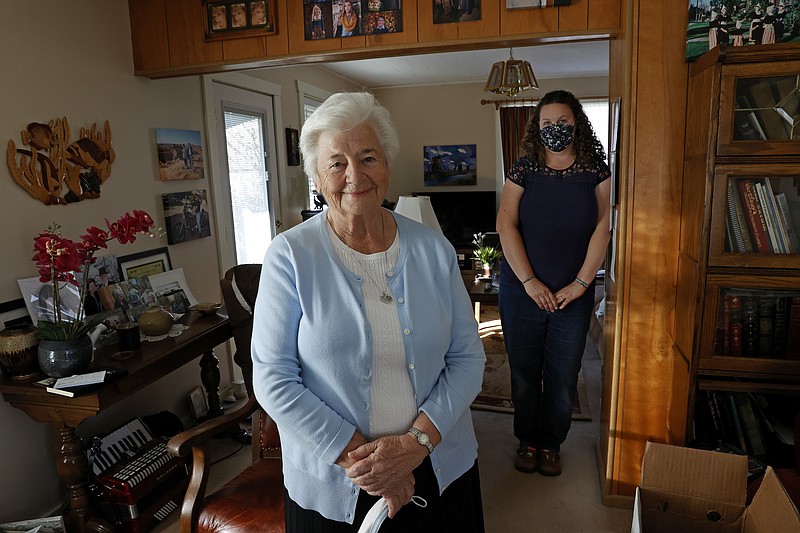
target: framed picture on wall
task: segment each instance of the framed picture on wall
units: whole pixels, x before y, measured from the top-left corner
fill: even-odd
[[[286,128],[285,132],[286,136],[287,162],[287,166],[300,166],[299,134],[298,130],[293,128]]]
[[[189,179],[200,179],[204,178],[203,161],[203,151],[200,131],[194,130],[184,130],[164,128],[156,128],[155,131],[160,180],[165,181]]]
[[[364,35],[394,33],[403,32],[402,19],[402,0],[303,0],[304,40],[314,40]]]
[[[690,62],[719,44],[734,46],[751,46],[770,45],[786,42],[800,42],[800,36],[797,26],[800,19],[800,5],[797,1],[725,2],[710,0],[691,0],[688,5],[688,21],[686,37],[686,60]]]
[[[183,192],[162,194],[162,200],[164,211],[166,232],[169,246],[211,236],[210,218],[206,190],[202,189]]]
[[[211,40],[248,37],[258,35],[270,35],[276,33],[274,0],[203,0],[205,7],[205,40]]]
[[[476,145],[438,145],[424,146],[423,150],[424,186],[454,186],[477,185],[477,178]]]

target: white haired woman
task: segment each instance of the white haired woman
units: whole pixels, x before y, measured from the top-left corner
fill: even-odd
[[[336,93],[323,103],[304,124],[299,141],[305,169],[330,206],[325,212],[277,236],[266,253],[256,305],[252,345],[255,393],[260,403],[279,426],[282,442],[287,532],[356,532],[369,509],[382,498],[390,516],[379,531],[484,532],[477,460],[477,447],[469,407],[481,387],[485,356],[453,248],[440,233],[380,207],[389,186],[389,166],[400,145],[389,114],[369,93]],[[408,505],[414,495],[424,499],[428,506]]]

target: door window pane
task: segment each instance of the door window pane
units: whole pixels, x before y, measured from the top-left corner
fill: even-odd
[[[271,240],[271,215],[269,207],[268,174],[265,157],[264,120],[262,116],[241,111],[225,110],[224,115],[228,166],[237,264],[254,263],[261,263]]]

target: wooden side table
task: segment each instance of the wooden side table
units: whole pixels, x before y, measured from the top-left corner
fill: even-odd
[[[189,327],[181,335],[154,342],[145,342],[127,358],[121,360],[118,345],[102,347],[95,351],[93,365],[100,368],[122,368],[128,371],[126,375],[91,393],[71,398],[50,393],[44,388],[29,382],[17,382],[0,375],[0,391],[6,401],[38,422],[48,422],[55,428],[57,435],[55,449],[57,472],[67,488],[71,511],[64,517],[66,530],[72,532],[112,532],[114,527],[96,514],[88,492],[88,465],[83,441],[75,434],[75,429],[82,421],[119,402],[193,360],[200,358],[201,380],[207,392],[210,416],[219,416],[222,412],[219,396],[219,363],[212,349],[233,337],[227,316],[222,309],[218,315],[201,315],[195,312],[186,313],[179,322]]]

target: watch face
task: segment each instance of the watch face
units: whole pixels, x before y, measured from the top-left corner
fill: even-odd
[[[420,433],[418,436],[418,440],[421,444],[426,445],[430,442],[429,436],[425,433]]]

